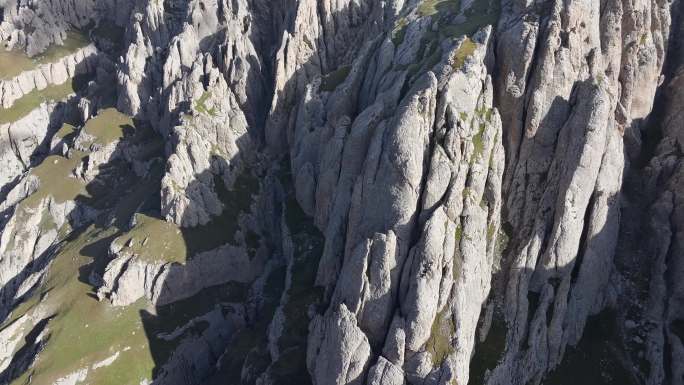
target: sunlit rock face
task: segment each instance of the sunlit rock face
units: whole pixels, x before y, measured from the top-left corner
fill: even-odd
[[[683,175],[681,5],[670,0],[532,1],[504,0],[189,0],[7,0],[0,3],[0,345],[0,384],[258,384],[371,385],[684,384]]]

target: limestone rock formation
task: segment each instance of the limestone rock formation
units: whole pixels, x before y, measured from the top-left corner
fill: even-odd
[[[0,5],[3,11],[3,17],[0,23],[0,38],[3,42],[4,48],[11,49],[19,49],[25,51],[27,55],[31,57],[41,53],[53,44],[62,45],[67,38],[67,31],[74,29],[83,29],[88,27],[93,23],[97,23],[106,20],[119,25],[124,22],[134,2],[129,0],[98,0],[86,2],[74,0],[41,1],[19,0],[5,0]]]
[[[93,0],[5,0],[0,5],[0,163],[0,383],[188,384],[439,385],[617,384],[684,385],[683,191],[684,17],[680,0],[275,0]],[[70,49],[69,37],[79,32],[89,43],[51,60],[52,54]]]
[[[23,72],[14,78],[6,80],[0,80],[0,102],[3,108],[8,109],[19,99],[35,90],[40,91],[51,85],[61,85],[77,76],[94,72],[97,65],[97,50],[94,45],[90,45],[79,49],[74,53],[61,58],[57,62],[42,64],[35,69]]]

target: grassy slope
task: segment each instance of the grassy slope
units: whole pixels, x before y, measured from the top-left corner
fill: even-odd
[[[98,144],[107,145],[124,137],[126,131],[133,132],[134,128],[134,124],[132,119],[113,108],[102,109],[95,118],[89,120],[84,127],[85,132],[95,137]]]
[[[136,226],[128,230],[129,219],[151,197],[158,193],[162,170],[146,179],[129,178],[126,182],[110,185],[113,192],[104,197],[94,193],[79,180],[68,176],[88,154],[72,150],[71,159],[55,155],[30,171],[41,179],[41,188],[19,205],[35,205],[49,195],[59,202],[75,200],[99,207],[102,200],[112,201],[105,205],[113,213],[114,221],[79,230],[69,235],[55,255],[44,284],[13,312],[6,325],[39,306],[49,306],[46,316],[55,315],[48,323],[49,339],[31,369],[12,383],[25,384],[30,378],[31,384],[48,384],[84,368],[90,368],[86,382],[94,384],[137,384],[151,375],[168,357],[177,341],[167,342],[156,339],[155,334],[162,329],[167,332],[212,309],[216,301],[225,301],[227,295],[245,297],[234,284],[205,290],[187,306],[180,302],[157,310],[145,300],[124,308],[113,308],[106,302],[98,302],[93,295],[93,288],[87,281],[89,271],[96,266],[103,267],[106,262],[109,244],[119,236],[125,243],[132,237],[135,241],[132,247],[139,257],[183,263],[191,252],[196,252],[215,247],[234,240],[238,215],[248,210],[259,187],[258,181],[247,172],[239,177],[233,189],[222,189],[219,194],[225,206],[224,213],[207,226],[184,231],[152,215],[136,213]],[[125,136],[128,140],[149,139],[150,134],[135,128],[133,120],[109,108],[89,121],[82,129],[94,138],[93,143],[108,144]],[[92,365],[111,357],[118,352],[118,357],[111,365],[93,369]],[[75,135],[77,130],[69,125],[59,130],[62,137]],[[158,149],[144,158],[157,156],[163,149],[160,145]],[[130,175],[130,170],[122,169],[118,173]],[[145,141],[145,148],[155,145]],[[144,247],[142,240],[149,238]],[[207,302],[207,306],[195,306]]]
[[[32,369],[14,382],[21,385],[31,376],[31,384],[49,384],[80,369],[106,359],[119,350],[120,355],[112,365],[94,370],[88,378],[92,383],[103,384],[136,384],[151,375],[154,364],[147,342],[139,312],[148,306],[143,300],[127,308],[114,308],[103,302],[99,302],[91,296],[92,287],[79,278],[80,269],[91,261],[91,256],[95,253],[106,253],[106,243],[102,241],[111,235],[111,231],[102,231],[91,227],[77,237],[66,242],[53,261],[46,282],[30,302],[37,303],[35,299],[47,295],[52,313],[56,316],[47,324],[50,332],[48,343],[40,354]]]
[[[102,228],[93,226],[71,234],[56,253],[51,264],[46,281],[34,295],[18,307],[9,319],[9,323],[38,306],[49,306],[45,314],[55,316],[48,324],[49,340],[32,368],[13,383],[25,383],[31,376],[31,384],[49,384],[80,369],[109,358],[118,351],[119,355],[112,365],[92,370],[88,378],[91,383],[102,384],[138,384],[142,379],[150,377],[155,364],[140,316],[141,310],[148,310],[149,306],[144,300],[126,308],[114,308],[104,302],[99,302],[92,296],[93,288],[87,281],[86,272],[94,261],[106,259],[108,244],[118,232],[117,226]],[[90,198],[83,182],[70,176],[73,169],[88,155],[74,150],[70,158],[53,155],[29,172],[41,179],[41,189],[20,203],[19,209],[33,206],[49,195],[59,202]],[[97,142],[107,142],[123,135],[120,126],[124,123],[133,123],[130,119],[113,110],[107,110],[88,122],[84,129],[94,136]],[[126,189],[128,193],[115,205],[114,211],[123,218],[129,216],[150,193],[150,184],[130,182],[135,188],[128,190],[130,186],[116,187]]]
[[[67,32],[67,38],[64,42],[64,45],[54,45],[49,48],[44,53],[33,58],[26,56],[23,52],[0,50],[0,80],[13,78],[25,71],[31,70],[42,64],[52,63],[74,52],[88,44],[87,36],[82,33],[74,31]]]
[[[32,111],[40,106],[41,103],[49,101],[58,101],[66,99],[68,95],[72,94],[75,90],[72,81],[68,81],[60,85],[51,85],[42,90],[34,90],[15,101],[12,107],[6,109],[0,108],[0,124],[10,123],[18,120],[27,115]]]

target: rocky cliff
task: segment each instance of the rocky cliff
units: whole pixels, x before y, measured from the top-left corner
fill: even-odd
[[[0,1],[0,35],[6,46],[0,57],[0,158],[5,166],[0,173],[0,384],[255,384],[374,385],[430,384],[515,385],[540,384],[684,384],[684,245],[683,73],[684,6],[677,0],[339,0],[157,0],[40,1]],[[76,33],[85,43],[71,45]]]

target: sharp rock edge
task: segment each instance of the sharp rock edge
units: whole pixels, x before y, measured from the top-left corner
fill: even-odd
[[[679,0],[335,0],[94,0],[0,0],[0,67],[23,63],[29,67],[0,80],[0,383],[285,384],[343,385],[460,384],[486,385],[571,384],[574,377],[610,384],[684,385],[684,86],[684,6]],[[87,41],[80,48],[69,47],[74,33]],[[78,335],[93,336],[91,341],[72,344]]]

